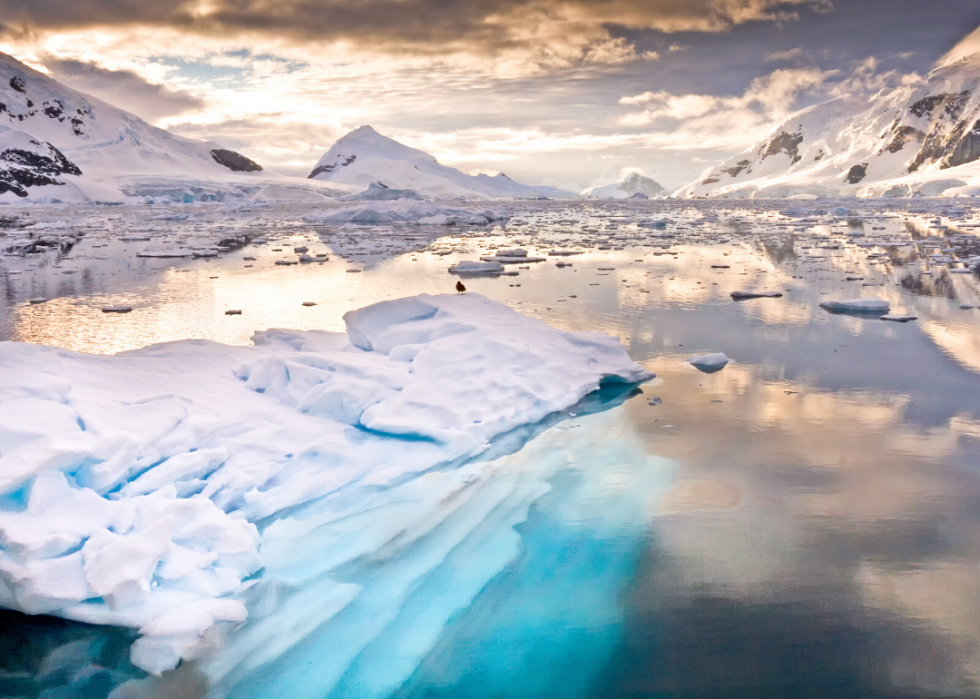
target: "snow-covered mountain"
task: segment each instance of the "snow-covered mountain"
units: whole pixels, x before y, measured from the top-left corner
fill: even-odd
[[[484,174],[473,176],[441,164],[431,155],[400,143],[377,132],[370,126],[361,126],[340,138],[317,163],[308,178],[364,187],[375,181],[391,189],[413,190],[427,197],[439,199],[468,199],[546,197],[567,198],[574,196],[565,191],[550,187],[526,185],[515,182],[502,173],[492,176]]]
[[[70,200],[82,198],[117,199],[122,194],[139,194],[140,186],[152,182],[157,187],[169,180],[221,180],[263,170],[256,162],[214,143],[184,138],[152,126],[136,116],[65,86],[5,54],[0,53],[0,193],[0,201],[25,197]]]
[[[619,199],[632,197],[661,198],[668,194],[667,190],[653,179],[648,177],[639,168],[623,168],[616,166],[610,166],[594,184],[580,193],[583,197],[604,199],[609,198]]]
[[[980,193],[980,51],[978,30],[940,61],[924,80],[880,92],[869,99],[848,94],[811,107],[790,116],[767,136],[736,157],[705,172],[700,179],[675,193],[679,196],[787,197],[797,195],[834,196],[847,195],[870,196],[950,195]]]

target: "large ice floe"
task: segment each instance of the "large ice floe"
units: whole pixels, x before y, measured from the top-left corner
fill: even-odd
[[[260,532],[305,503],[336,499],[338,516],[353,522],[370,515],[371,496],[437,466],[461,463],[485,451],[494,439],[575,404],[605,383],[635,383],[650,377],[612,336],[560,331],[478,295],[418,296],[380,303],[346,314],[347,333],[275,330],[256,332],[252,348],[195,340],[171,342],[106,357],[29,344],[0,343],[0,607],[140,629],[131,653],[135,665],[159,673],[194,655],[206,632],[217,626],[240,623],[248,616],[242,596],[264,566]],[[348,551],[379,550],[406,533],[396,524],[364,529],[319,555],[341,566]]]

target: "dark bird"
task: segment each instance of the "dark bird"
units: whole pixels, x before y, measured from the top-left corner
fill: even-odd
[[[462,293],[466,291],[466,288],[461,281],[457,281],[455,287],[458,293]]]

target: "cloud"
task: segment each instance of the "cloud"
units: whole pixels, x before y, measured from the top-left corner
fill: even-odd
[[[48,55],[41,58],[40,62],[55,79],[73,88],[97,97],[113,105],[134,113],[147,120],[152,121],[202,108],[206,102],[189,92],[150,82],[132,70],[114,70],[103,67],[93,62],[62,58]]]
[[[472,53],[486,56],[530,54],[545,66],[582,62],[619,62],[641,58],[628,42],[612,34],[610,27],[638,30],[721,32],[739,24],[754,21],[794,21],[800,8],[824,10],[831,6],[829,0],[549,0],[251,0],[80,0],[74,3],[63,0],[0,0],[0,17],[4,18],[3,30],[9,34],[31,30],[67,30],[96,27],[167,26],[183,32],[215,36],[268,36],[314,43],[342,42],[388,53],[423,50],[432,54]]]
[[[802,47],[797,47],[786,51],[769,53],[764,60],[768,63],[775,62],[787,62],[802,57],[804,52]]]
[[[620,104],[631,106],[648,105],[643,111],[628,113],[620,118],[620,124],[631,126],[643,126],[651,124],[660,118],[674,119],[683,121],[718,114],[730,116],[738,112],[751,111],[771,119],[780,118],[789,113],[798,94],[823,85],[829,78],[839,75],[837,70],[824,71],[814,68],[797,69],[779,69],[767,75],[754,79],[741,96],[727,97],[694,94],[676,95],[665,92],[649,92],[620,98]]]

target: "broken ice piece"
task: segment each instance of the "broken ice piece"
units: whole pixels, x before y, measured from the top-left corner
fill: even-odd
[[[689,357],[686,361],[700,371],[707,373],[712,373],[721,370],[731,360],[723,353],[709,353],[711,354],[699,355]]]
[[[123,305],[113,305],[109,306],[103,307],[101,309],[103,313],[128,313],[133,310],[131,306]]]
[[[915,319],[916,321],[917,317],[912,315],[894,314],[888,314],[880,316],[881,320],[900,322],[905,323]]]
[[[839,301],[827,301],[819,304],[821,308],[831,312],[869,313],[884,314],[888,313],[890,306],[887,301],[874,297],[861,298]]]
[[[230,309],[225,311],[225,315],[241,315],[242,313],[241,309]]]

